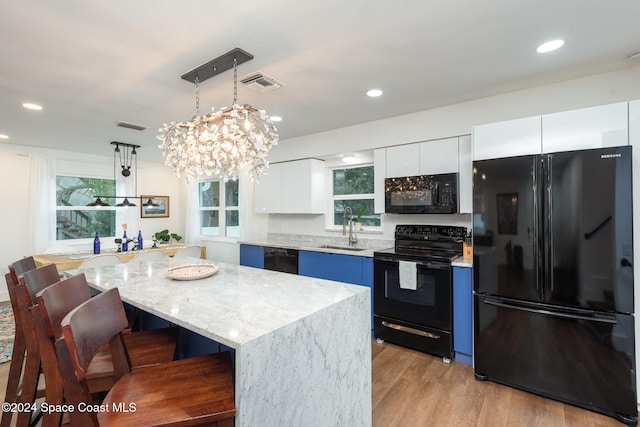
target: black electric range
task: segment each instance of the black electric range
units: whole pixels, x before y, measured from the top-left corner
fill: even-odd
[[[452,327],[452,260],[462,254],[463,242],[468,233],[465,227],[422,225],[397,225],[395,232],[395,246],[391,248],[374,252],[374,334],[379,341],[387,341],[437,355],[442,356],[445,361],[449,361],[453,352]]]

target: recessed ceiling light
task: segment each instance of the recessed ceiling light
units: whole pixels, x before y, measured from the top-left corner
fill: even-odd
[[[4,134],[0,134],[0,139],[8,139],[9,137],[8,135]]]
[[[39,111],[43,109],[43,107],[37,104],[24,102],[26,103],[24,103],[22,104],[24,108],[30,109],[31,110],[35,110]]]
[[[271,121],[274,122],[280,122],[282,121],[282,117],[278,116],[270,116]]]
[[[383,91],[379,89],[371,89],[366,92],[367,96],[372,97],[378,97],[382,95],[383,93]]]
[[[547,53],[555,50],[563,46],[565,42],[565,41],[561,39],[556,39],[558,40],[553,40],[542,44],[540,45],[536,48],[536,52],[541,53]]]
[[[350,154],[345,154],[342,156],[342,160],[344,163],[348,163],[351,164],[356,162],[356,158],[355,154],[349,153]]]

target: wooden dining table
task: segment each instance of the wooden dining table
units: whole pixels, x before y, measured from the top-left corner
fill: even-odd
[[[39,267],[50,264],[55,264],[61,274],[68,270],[79,268],[83,261],[93,256],[93,252],[79,252],[45,254],[33,255],[36,266]],[[156,248],[151,247],[142,249],[142,251],[157,249],[163,250],[166,255],[171,257],[180,249],[190,245],[175,243],[165,244],[160,245]],[[130,262],[141,250],[134,250],[123,252],[118,252],[115,248],[101,251],[101,254],[115,253],[121,258],[122,262]],[[201,258],[206,260],[206,246],[201,246]]]

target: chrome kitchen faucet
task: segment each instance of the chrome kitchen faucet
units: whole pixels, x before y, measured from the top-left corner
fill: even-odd
[[[349,246],[354,246],[357,242],[357,238],[353,232],[353,218],[352,220],[353,212],[351,206],[345,206],[343,214],[343,236],[347,235],[346,234],[346,225],[345,221],[347,220],[347,210],[349,213],[349,235],[348,242]]]

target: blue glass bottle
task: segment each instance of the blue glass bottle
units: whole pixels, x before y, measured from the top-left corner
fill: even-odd
[[[128,251],[128,240],[126,232],[126,230],[125,229],[122,239],[122,251],[124,252]]]
[[[139,250],[142,250],[143,248],[143,239],[140,229],[137,238],[137,245]]]
[[[99,237],[98,232],[96,232],[93,244],[93,253],[95,254],[99,254],[100,252],[100,241]]]

